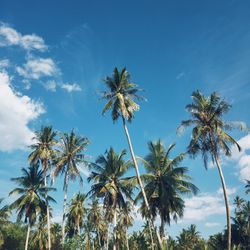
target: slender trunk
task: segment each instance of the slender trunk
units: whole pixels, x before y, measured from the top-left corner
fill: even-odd
[[[26,250],[28,250],[28,246],[30,231],[30,224],[28,220],[28,226],[26,238],[25,249]]]
[[[129,240],[127,230],[126,228],[126,242],[127,250],[129,250]]]
[[[109,246],[109,225],[108,223],[107,234],[107,239],[106,246],[106,250],[108,250]]]
[[[145,204],[149,214],[151,226],[153,227],[156,233],[160,249],[163,249],[163,247],[162,243],[161,238],[157,230],[154,225],[154,221],[151,214],[149,205],[148,200],[146,196],[145,190],[141,179],[140,176],[139,170],[135,155],[133,149],[129,133],[126,125],[126,121],[124,117],[122,116],[123,121],[123,125],[127,139],[129,146],[130,151],[132,159],[133,160],[136,172],[138,184],[139,184],[140,188],[141,189]]]
[[[153,237],[152,230],[150,226],[150,222],[149,224],[149,228],[148,226],[150,235],[151,245],[151,249],[154,250],[154,242]]]
[[[114,217],[113,222],[114,230],[113,228],[114,239],[113,250],[116,250],[116,230],[117,218],[116,207],[115,205],[114,213]]]
[[[231,250],[231,231],[230,214],[230,209],[228,199],[227,191],[225,182],[222,170],[220,164],[220,162],[217,156],[215,154],[214,158],[216,162],[217,167],[219,172],[220,177],[223,190],[224,197],[226,209],[227,223],[228,234],[227,245],[227,249],[230,250]]]
[[[46,207],[47,213],[47,223],[48,239],[48,250],[52,249],[51,248],[51,242],[50,227],[50,219],[49,206],[47,198],[48,197],[47,190],[45,192]],[[47,166],[48,168],[47,164],[48,164],[47,160],[45,160],[44,167],[44,185],[46,189],[47,185]]]
[[[79,218],[78,221],[77,226],[78,232],[79,237],[80,235],[80,227]]]
[[[101,245],[100,233],[98,227],[97,229],[97,234],[98,242],[100,249],[102,248]]]
[[[62,243],[64,246],[65,234],[65,230],[66,214],[66,206],[67,198],[68,182],[68,174],[66,171],[65,176],[65,184],[64,197],[63,210],[63,214],[62,229]]]

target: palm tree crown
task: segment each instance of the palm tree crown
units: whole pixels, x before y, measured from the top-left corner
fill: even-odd
[[[97,158],[96,163],[91,164],[92,172],[88,180],[94,182],[89,193],[93,197],[97,197],[104,198],[104,204],[106,208],[114,207],[117,206],[121,208],[126,206],[126,198],[132,200],[132,186],[130,182],[128,177],[123,177],[131,165],[131,161],[126,161],[123,159],[126,154],[126,150],[122,150],[122,153],[116,154],[113,148],[110,148],[106,155],[102,155]]]
[[[23,175],[20,177],[10,179],[15,182],[20,186],[11,191],[9,195],[13,195],[15,194],[20,195],[19,198],[10,205],[10,209],[17,209],[18,213],[17,216],[18,222],[24,216],[26,222],[28,221],[32,226],[35,222],[38,214],[42,212],[46,209],[45,193],[52,190],[56,190],[54,188],[44,187],[44,182],[43,171],[39,169],[39,165],[31,166],[28,169],[22,168]],[[52,197],[48,196],[47,199],[49,201],[56,201]]]
[[[166,223],[170,224],[171,215],[176,222],[178,217],[183,217],[184,201],[181,196],[184,194],[197,193],[198,189],[195,185],[190,182],[191,177],[187,175],[188,168],[179,166],[184,157],[183,152],[172,159],[170,157],[171,150],[174,148],[175,144],[171,144],[167,150],[159,139],[156,143],[152,142],[148,142],[149,154],[143,159],[141,159],[144,164],[147,173],[143,174],[142,177],[145,183],[145,190],[148,198],[151,211],[154,218],[159,214],[161,219],[161,234],[164,235],[164,224]],[[147,216],[147,212],[145,209],[145,205],[143,202],[141,209],[143,216]],[[137,200],[142,198],[142,194],[138,193]]]
[[[105,79],[104,82],[109,90],[110,91],[104,91],[102,94],[103,99],[107,99],[108,101],[104,107],[103,114],[108,110],[112,109],[112,118],[115,122],[121,115],[125,120],[131,121],[134,116],[134,111],[139,111],[139,105],[133,99],[140,100],[144,99],[136,93],[140,90],[136,84],[130,82],[130,76],[125,67],[120,71],[116,68],[115,68],[112,76]]]
[[[49,165],[49,161],[53,158],[55,154],[55,150],[52,148],[57,144],[57,140],[55,138],[57,134],[57,133],[53,131],[52,126],[47,126],[49,127],[42,127],[40,131],[36,131],[34,139],[35,143],[32,145],[30,147],[32,151],[30,155],[29,156],[29,160],[31,164],[34,164],[40,160],[42,163],[43,168],[45,172],[48,170]]]
[[[80,174],[79,168],[79,164],[86,164],[85,157],[84,153],[83,152],[88,144],[89,144],[89,140],[85,137],[79,136],[78,137],[72,129],[71,133],[65,133],[61,135],[61,139],[59,145],[59,149],[57,153],[57,157],[55,160],[55,168],[52,175],[54,177],[58,176],[59,173],[63,174],[73,180],[77,177],[79,178],[81,183],[82,183],[82,178]],[[66,183],[64,181],[64,188],[65,190],[65,185]]]
[[[230,123],[223,120],[222,116],[230,110],[231,106],[226,101],[222,100],[218,93],[214,92],[208,97],[204,96],[201,92],[195,90],[192,94],[193,103],[187,105],[186,108],[191,115],[191,119],[182,121],[181,125],[178,129],[184,128],[189,126],[193,126],[192,133],[192,138],[188,147],[188,153],[195,156],[201,151],[203,158],[205,167],[207,168],[207,163],[210,156],[214,163],[215,157],[219,156],[220,151],[224,152],[226,156],[231,156],[231,150],[229,144],[235,144],[240,152],[241,149],[239,145],[226,131],[234,128],[234,123]]]

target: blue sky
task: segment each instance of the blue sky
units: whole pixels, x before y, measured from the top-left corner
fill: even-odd
[[[184,106],[191,101],[190,96],[193,90],[199,89],[206,94],[217,91],[233,105],[231,112],[225,117],[229,120],[244,121],[249,124],[250,86],[250,73],[249,69],[250,57],[250,3],[246,1],[148,1],[77,1],[22,1],[2,0],[0,4],[0,135],[0,175],[0,197],[6,197],[13,186],[9,179],[20,174],[21,167],[27,166],[28,146],[34,130],[39,129],[41,125],[52,125],[55,129],[66,132],[73,128],[80,134],[87,136],[91,142],[86,153],[94,159],[112,145],[117,151],[127,147],[120,121],[113,125],[109,114],[103,117],[101,113],[103,104],[98,94],[103,87],[102,78],[111,74],[114,67],[126,67],[132,76],[132,80],[140,85],[145,91],[147,102],[141,103],[141,108],[129,129],[132,137],[136,154],[142,156],[147,155],[147,141],[161,138],[166,145],[176,141],[175,154],[185,151],[190,135],[189,129],[181,136],[176,135],[176,129],[180,121],[189,117]],[[187,209],[183,221],[166,229],[172,235],[176,235],[182,228],[196,222],[199,231],[206,237],[223,229],[226,223],[223,202],[217,170],[213,167],[206,172],[200,159],[193,160],[186,158],[183,165],[190,167],[190,172],[201,193],[196,197],[185,197]],[[234,154],[231,160],[223,159],[224,171],[230,195],[230,202],[237,194],[244,196],[244,178],[250,178],[250,136],[239,132],[233,132],[234,137],[239,140],[244,150],[241,154]],[[60,220],[62,203],[61,179],[56,182],[58,192],[54,195],[58,201],[54,208],[56,218]],[[90,185],[85,182],[82,188],[77,184],[70,185],[70,197],[79,190],[87,191]],[[136,227],[140,226],[140,219],[136,220]],[[85,169],[83,176],[88,175]]]

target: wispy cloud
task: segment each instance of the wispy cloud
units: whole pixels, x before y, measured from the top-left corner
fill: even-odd
[[[46,82],[45,81],[44,86],[45,88],[50,91],[55,92],[57,87],[57,84],[55,80],[50,80]]]
[[[250,180],[250,152],[249,154],[250,146],[250,134],[248,134],[237,141],[239,145],[240,145],[242,150],[239,152],[237,148],[234,146],[233,145],[232,152],[232,158],[231,156],[232,161],[236,162],[237,166],[238,169],[237,174],[238,175],[240,180],[244,182],[246,179],[249,180]]]
[[[185,76],[186,75],[185,72],[180,72],[176,77],[177,80],[179,80]]]
[[[42,103],[36,101],[27,96],[16,92],[12,88],[9,75],[6,73],[0,73],[0,115],[1,119],[0,134],[1,134],[0,141],[0,151],[10,151],[16,149],[23,149],[31,143],[31,138],[34,136],[33,133],[28,126],[28,124],[38,118],[41,114],[45,112],[44,108]]]
[[[64,83],[66,84],[62,84],[61,87],[63,89],[70,93],[76,91],[82,91],[81,87],[79,87],[81,86],[75,83],[70,84],[72,83]]]
[[[19,46],[28,51],[35,50],[42,51],[46,51],[48,47],[47,46],[42,38],[34,34],[23,35],[15,30],[15,29],[4,23],[0,23],[0,47],[13,46]]]
[[[220,223],[214,222],[206,222],[205,225],[205,227],[212,228],[213,227],[217,227],[221,225]]]
[[[59,71],[54,61],[50,58],[34,58],[30,59],[21,67],[18,66],[16,69],[19,74],[20,75],[25,78],[30,79],[37,80],[41,78],[42,77],[50,77],[55,76],[57,75]]]

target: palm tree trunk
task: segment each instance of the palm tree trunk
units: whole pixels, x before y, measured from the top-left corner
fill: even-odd
[[[124,130],[126,135],[129,146],[130,151],[132,159],[133,160],[136,172],[137,178],[138,183],[142,192],[142,193],[146,207],[149,213],[150,221],[151,225],[154,229],[156,232],[157,237],[160,248],[161,249],[163,249],[163,247],[162,243],[161,238],[156,228],[155,228],[153,219],[151,214],[149,205],[148,200],[146,196],[145,190],[141,179],[140,176],[138,165],[136,159],[132,145],[129,133],[126,125],[126,121],[123,115],[122,117]]]
[[[126,242],[127,250],[129,250],[129,242],[127,230],[126,228]]]
[[[100,233],[98,227],[97,229],[97,234],[98,242],[100,249],[102,248],[101,244]]]
[[[51,242],[50,227],[50,219],[49,206],[47,198],[48,194],[47,193],[47,189],[45,192],[46,207],[47,213],[47,222],[48,238],[48,250],[52,249],[51,248]],[[44,184],[46,190],[47,187],[47,178],[46,174],[47,170],[47,161],[45,161],[44,166]]]
[[[108,250],[109,246],[109,224],[108,222],[107,235],[107,239],[106,246],[106,250]]]
[[[63,212],[62,230],[62,244],[64,244],[65,236],[65,230],[66,214],[66,208],[67,198],[68,182],[68,174],[66,171],[65,175],[65,179],[64,184],[65,184],[64,195]]]
[[[116,206],[115,207],[114,212],[114,216],[113,223],[114,229],[113,233],[114,235],[114,239],[113,250],[116,250],[116,229],[117,219]]]
[[[26,250],[28,250],[28,246],[30,231],[30,224],[28,221],[28,226],[26,238],[25,249]]]
[[[151,249],[154,250],[154,242],[153,237],[152,230],[150,226],[150,223],[148,228],[149,228],[150,237],[151,243]]]
[[[227,243],[227,249],[230,250],[231,250],[231,231],[230,214],[230,209],[228,199],[227,191],[225,182],[222,170],[220,164],[220,162],[217,156],[215,155],[214,157],[219,173],[223,190],[224,197],[226,209],[227,221],[228,236]]]

